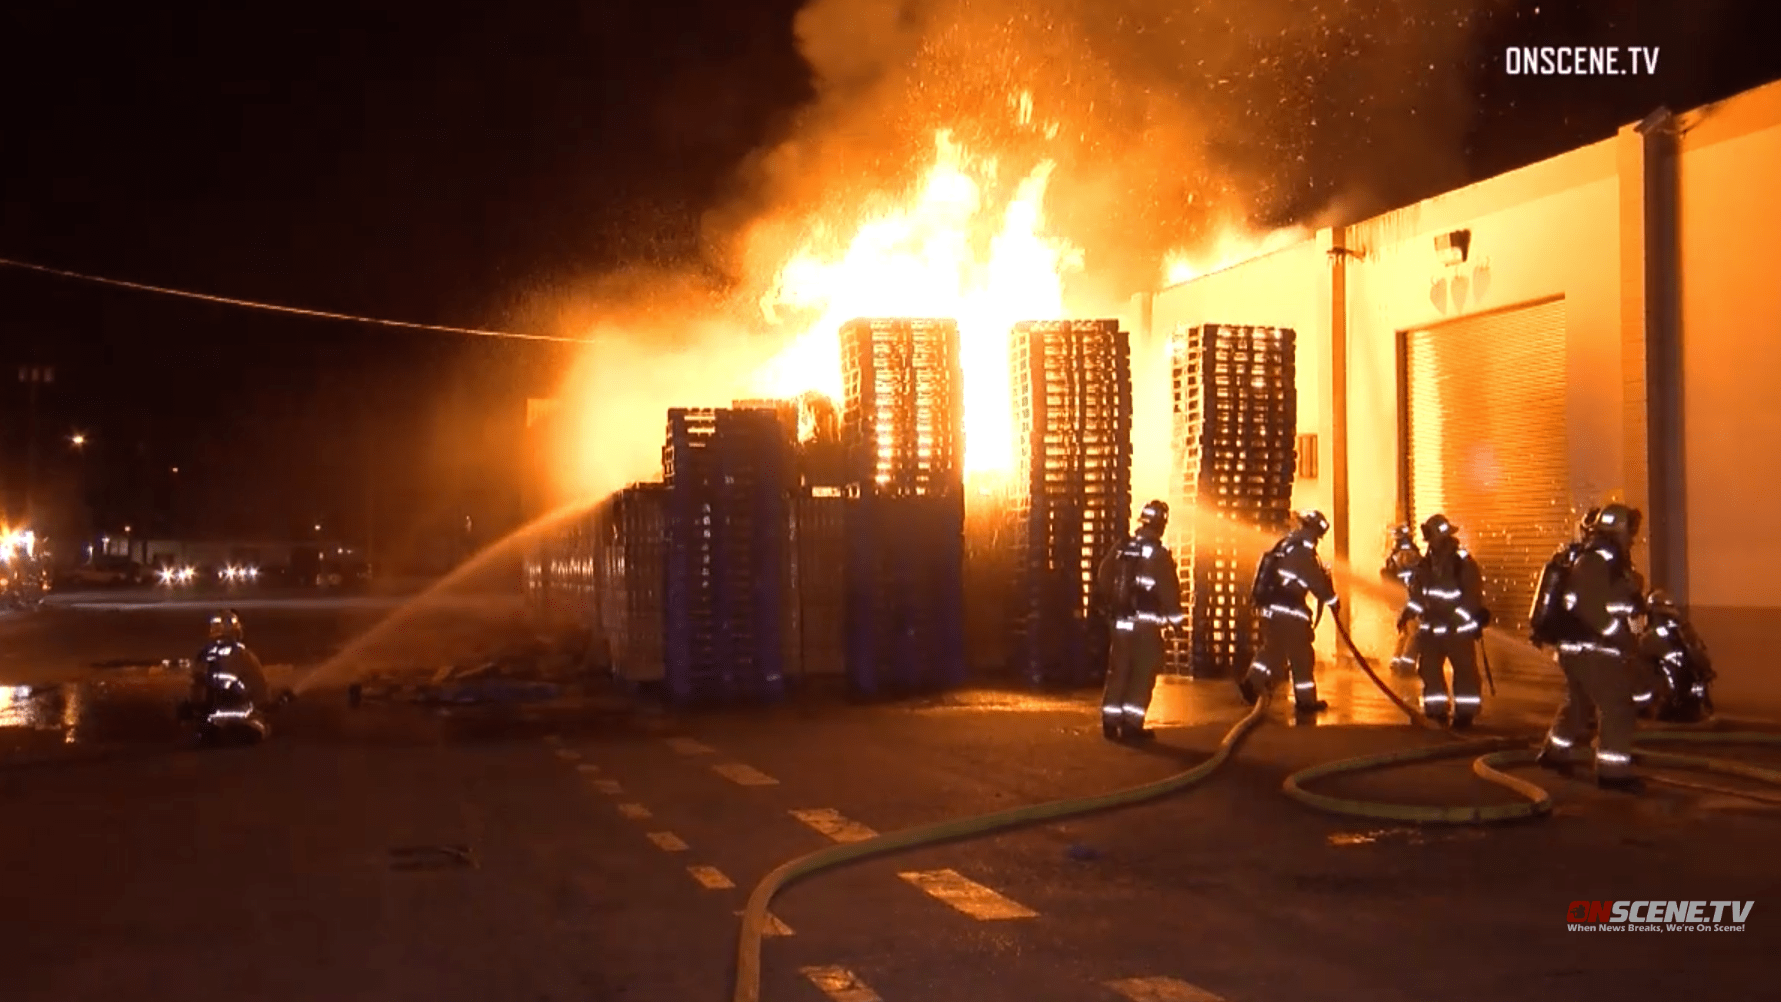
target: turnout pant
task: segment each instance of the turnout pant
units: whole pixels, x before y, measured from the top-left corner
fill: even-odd
[[[1394,672],[1405,675],[1413,674],[1417,670],[1419,654],[1419,631],[1415,629],[1408,629],[1399,631],[1396,648],[1391,662]]]
[[[1289,615],[1263,617],[1261,626],[1262,646],[1248,672],[1247,681],[1258,692],[1272,687],[1290,672],[1296,705],[1308,706],[1318,701],[1315,677],[1314,627],[1308,620]]]
[[[1481,705],[1481,683],[1474,637],[1449,633],[1444,635],[1423,631],[1415,641],[1418,652],[1417,668],[1422,684],[1422,710],[1430,717],[1451,713],[1457,718],[1469,719],[1477,714]],[[1445,670],[1447,664],[1452,666],[1452,690],[1450,698]]]
[[[1632,773],[1632,741],[1637,721],[1631,679],[1625,657],[1600,651],[1560,652],[1558,660],[1567,682],[1567,698],[1557,713],[1546,740],[1546,752],[1561,761],[1582,762],[1588,755],[1587,743],[1594,718],[1599,714],[1600,725],[1595,756],[1597,776],[1607,778],[1624,777]]]
[[[1158,624],[1115,621],[1110,642],[1109,664],[1103,696],[1102,709],[1104,726],[1136,731],[1143,726],[1163,657],[1162,627]]]

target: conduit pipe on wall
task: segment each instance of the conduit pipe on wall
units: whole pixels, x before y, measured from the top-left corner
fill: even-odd
[[[1650,563],[1653,584],[1668,591],[1684,607],[1688,603],[1687,570],[1686,481],[1684,457],[1679,177],[1679,129],[1670,111],[1661,107],[1633,128],[1641,140],[1644,295],[1643,299],[1646,468]]]

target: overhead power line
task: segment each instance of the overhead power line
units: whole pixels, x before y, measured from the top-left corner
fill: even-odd
[[[417,323],[295,307],[171,288],[59,269],[33,263],[0,258],[0,266],[17,268],[63,278],[144,292],[200,301],[292,315],[397,328],[498,338],[561,343],[589,343],[586,339]]]

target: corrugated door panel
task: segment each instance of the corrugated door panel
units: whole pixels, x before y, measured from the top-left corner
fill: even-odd
[[[1412,519],[1417,523],[1439,511],[1455,523],[1484,570],[1488,600],[1499,626],[1523,630],[1536,578],[1548,557],[1572,536],[1572,506],[1569,488],[1566,420],[1565,303],[1561,300],[1480,317],[1461,319],[1407,337],[1408,467]]]

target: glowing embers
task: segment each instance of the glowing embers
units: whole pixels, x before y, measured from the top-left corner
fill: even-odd
[[[1178,330],[1170,343],[1174,413],[1173,467],[1182,515],[1172,525],[1172,544],[1179,564],[1191,625],[1188,638],[1169,641],[1170,670],[1202,677],[1226,677],[1246,669],[1258,644],[1257,626],[1249,600],[1249,588],[1263,537],[1283,530],[1291,509],[1296,466],[1295,334],[1290,329],[1209,325]]]
[[[1017,670],[1032,684],[1079,684],[1104,675],[1108,648],[1103,619],[1091,613],[1090,602],[1096,562],[1123,539],[1130,507],[1132,393],[1129,339],[1116,320],[1092,321],[1030,321],[1013,326],[1011,360],[1016,459],[1011,501],[1014,585],[1012,593],[1012,659]]]

